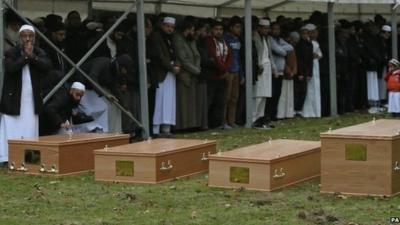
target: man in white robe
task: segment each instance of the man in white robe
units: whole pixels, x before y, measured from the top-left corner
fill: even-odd
[[[319,45],[317,41],[318,37],[318,32],[317,27],[313,24],[307,24],[305,29],[308,29],[310,33],[310,37],[313,45],[313,52],[314,56],[313,63],[313,74],[311,79],[307,81],[307,92],[305,101],[303,106],[302,115],[304,117],[321,117],[321,104],[320,81],[320,76],[319,61],[322,57],[322,53]]]
[[[13,139],[31,139],[38,138],[39,132],[39,127],[38,115],[41,111],[43,107],[42,97],[40,85],[40,80],[43,75],[49,71],[51,64],[44,51],[34,46],[35,38],[35,31],[33,27],[28,25],[24,25],[19,29],[20,39],[20,44],[8,50],[5,54],[5,72],[2,96],[0,103],[0,111],[2,115],[0,119],[0,162],[8,162],[8,140]]]
[[[265,108],[267,99],[272,97],[272,65],[270,51],[268,44],[267,36],[270,30],[270,21],[262,18],[259,22],[257,31],[255,31],[254,36],[254,40],[257,51],[258,61],[258,65],[260,73],[258,74],[256,83],[253,87],[253,96],[254,100],[253,109],[253,121],[255,128],[266,124],[262,124],[254,123],[259,119],[264,117]]]
[[[159,53],[159,64],[157,68],[153,68],[157,77],[158,82],[158,86],[156,90],[155,105],[153,120],[153,135],[161,137],[171,137],[171,126],[175,125],[176,121],[176,76],[180,71],[180,67],[176,59],[174,43],[172,39],[172,35],[175,29],[175,18],[169,17],[165,17],[160,31],[153,34],[152,39],[152,43]]]

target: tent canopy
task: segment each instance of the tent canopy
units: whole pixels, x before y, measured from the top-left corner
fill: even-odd
[[[396,0],[295,0],[252,0],[253,14],[259,16],[270,16],[272,19],[279,15],[286,15],[292,17],[308,17],[310,13],[316,10],[326,12],[326,6],[327,2],[335,2],[335,13],[337,18],[362,19],[367,19],[376,14],[381,14],[389,18],[391,11],[391,4],[395,4]],[[144,11],[151,14],[162,12],[176,14],[181,14],[192,15],[202,17],[217,17],[215,16],[228,17],[234,15],[242,16],[245,0],[149,0],[145,0]],[[45,15],[50,12],[57,13],[63,16],[69,11],[73,9],[79,11],[85,17],[88,12],[89,0],[14,0],[17,4],[17,9],[24,14],[32,18]],[[101,10],[124,11],[128,4],[132,3],[132,0],[92,0],[92,5],[95,10]]]

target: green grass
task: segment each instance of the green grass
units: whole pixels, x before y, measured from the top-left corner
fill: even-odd
[[[46,224],[81,225],[92,224],[96,225],[107,224],[138,224],[142,225],[165,224],[181,225],[194,224],[260,225],[271,224],[281,225],[330,224],[359,224],[368,225],[389,224],[389,216],[400,216],[400,197],[387,198],[373,197],[346,197],[339,195],[319,194],[319,179],[269,193],[265,192],[212,188],[207,187],[207,173],[195,177],[182,179],[158,185],[143,185],[100,183],[94,181],[93,173],[61,178],[9,175],[5,169],[0,169],[0,224]],[[218,149],[222,151],[279,138],[319,140],[319,132],[372,120],[372,116],[364,114],[351,114],[342,117],[317,119],[296,119],[278,122],[275,129],[268,131],[249,129],[236,129],[229,131],[214,130],[205,132],[177,135],[180,138],[214,139],[218,141]]]

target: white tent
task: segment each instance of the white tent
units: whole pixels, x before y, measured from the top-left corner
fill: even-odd
[[[221,16],[225,17],[235,15],[243,15],[244,0],[144,0],[144,13],[156,13],[163,12],[167,13],[192,15],[202,17],[210,17]],[[35,0],[13,0],[15,6],[22,14],[33,18],[53,12],[64,16],[72,9],[79,11],[85,17],[89,12],[91,7],[96,10],[103,10],[124,11],[133,0]],[[270,16],[272,19],[281,14],[291,17],[308,17],[310,13],[316,10],[326,12],[326,8],[327,0],[306,1],[302,0],[252,0],[252,14],[260,16]],[[335,0],[334,14],[337,18],[360,19],[364,20],[371,18],[376,14],[381,14],[389,19],[391,16],[391,8],[390,4],[394,4],[394,0]]]
[[[27,16],[35,15],[30,13],[42,16],[48,13],[53,12],[60,14],[66,13],[71,10],[78,10],[84,15],[90,13],[92,8],[98,9],[115,10],[126,10],[128,5],[136,4],[136,8],[138,21],[139,63],[141,78],[142,125],[148,132],[147,98],[146,81],[145,47],[144,32],[144,13],[157,13],[161,12],[181,14],[189,14],[197,16],[208,17],[239,15],[245,15],[245,25],[246,29],[245,33],[246,59],[246,73],[247,81],[246,85],[247,105],[247,121],[246,125],[250,128],[251,122],[252,97],[250,97],[252,92],[251,78],[252,74],[251,53],[251,14],[272,16],[282,14],[290,16],[308,16],[312,11],[317,10],[324,12],[328,12],[329,32],[329,47],[330,69],[331,91],[331,111],[332,115],[337,115],[336,96],[336,71],[335,52],[334,19],[335,13],[341,17],[348,17],[360,19],[379,13],[391,18],[393,33],[393,54],[397,57],[397,18],[394,6],[399,0],[291,0],[135,0],[17,0],[0,0],[2,4],[0,8],[3,9],[4,2],[12,2],[22,15]],[[0,87],[2,86],[3,68],[2,62],[0,65]],[[0,36],[2,36],[3,29],[3,18],[0,16]],[[0,52],[3,52],[3,44],[1,41],[0,48]]]

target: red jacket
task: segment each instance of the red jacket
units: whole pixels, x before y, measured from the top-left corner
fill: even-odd
[[[232,61],[232,55],[230,47],[226,44],[228,53],[225,59],[226,60],[222,60],[219,56],[218,58],[216,53],[217,49],[214,39],[212,36],[210,36],[206,38],[206,40],[209,57],[213,59],[214,65],[209,68],[209,78],[213,80],[220,80],[223,76],[226,72],[227,73]]]
[[[396,70],[392,72],[390,72],[386,75],[385,79],[387,82],[387,89],[390,93],[390,91],[395,92],[400,92],[400,70]]]

